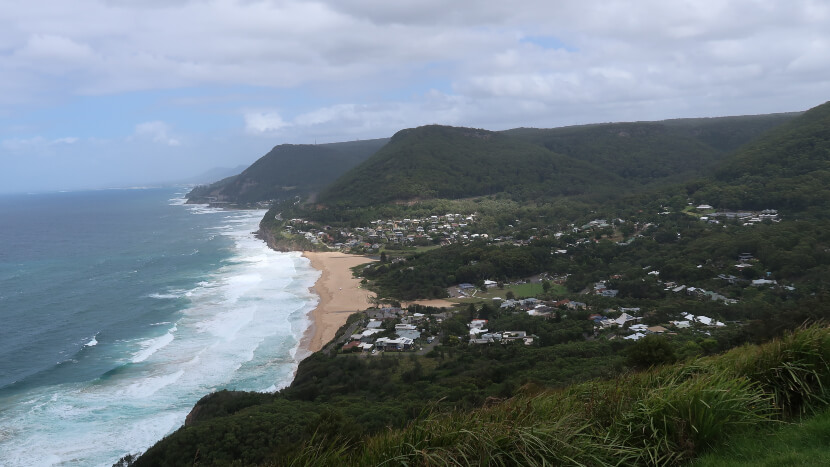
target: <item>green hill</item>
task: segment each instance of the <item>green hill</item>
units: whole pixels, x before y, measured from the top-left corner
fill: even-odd
[[[321,194],[321,203],[356,207],[392,202],[408,202],[437,198],[455,199],[505,193],[518,200],[536,200],[554,197],[591,194],[595,199],[606,198],[651,185],[682,181],[707,173],[730,152],[776,126],[793,119],[797,113],[771,115],[588,125],[550,129],[522,128],[500,132],[432,125],[400,131],[376,154],[341,177]]]
[[[370,156],[388,141],[388,139],[369,140],[315,145],[278,145],[238,175],[224,179],[211,185],[195,187],[187,196],[189,202],[226,202],[244,204],[249,204],[272,199],[283,199],[299,195],[304,196],[317,192],[348,170]]]
[[[684,119],[653,122],[613,123],[546,129],[521,129],[509,130],[505,133],[543,146],[553,152],[566,155],[608,169],[639,186],[656,182],[664,183],[684,180],[704,173],[722,159],[727,153],[756,138],[769,129],[792,119],[797,114],[775,114],[771,115],[713,118],[707,119]]]
[[[547,196],[584,194],[608,186],[624,186],[626,182],[612,172],[572,158],[553,153],[544,148],[501,133],[484,130],[433,125],[399,131],[381,150],[336,181],[321,194],[320,201],[324,203],[357,206],[363,206],[380,203],[442,198],[454,199],[501,193],[508,193],[518,199],[534,199]]]
[[[731,209],[760,209],[771,208],[794,212],[808,211],[826,216],[830,202],[830,103],[825,103],[810,110],[787,123],[770,131],[758,139],[743,147],[723,162],[710,180],[693,192],[694,199],[698,202]]]

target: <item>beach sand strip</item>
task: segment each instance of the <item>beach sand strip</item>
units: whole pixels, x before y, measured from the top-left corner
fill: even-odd
[[[313,252],[305,251],[302,255],[310,260],[311,266],[320,271],[321,275],[312,289],[319,297],[318,306],[311,312],[312,324],[305,334],[301,347],[311,352],[316,352],[333,339],[338,329],[345,324],[349,315],[355,312],[365,310],[371,306],[370,298],[374,297],[374,293],[360,287],[360,280],[353,277],[351,267],[375,261],[367,257],[334,252]]]

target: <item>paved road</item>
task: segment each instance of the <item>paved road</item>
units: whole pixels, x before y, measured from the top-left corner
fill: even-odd
[[[323,350],[328,354],[334,349],[340,348],[345,344],[347,339],[349,339],[351,335],[355,333],[358,327],[362,320],[357,320],[348,327],[343,335],[339,338],[327,344]]]

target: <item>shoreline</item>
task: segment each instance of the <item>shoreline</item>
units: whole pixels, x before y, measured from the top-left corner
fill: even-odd
[[[322,273],[310,290],[320,298],[318,304],[310,313],[311,323],[300,342],[300,349],[312,353],[320,350],[333,339],[338,329],[344,325],[351,314],[369,308],[370,304],[369,298],[375,295],[371,291],[361,288],[359,279],[353,278],[351,267],[376,261],[367,257],[335,252],[323,252],[303,251],[302,256],[310,260],[311,266]]]

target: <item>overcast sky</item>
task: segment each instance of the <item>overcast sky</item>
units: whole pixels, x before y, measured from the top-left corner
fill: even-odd
[[[279,143],[333,142],[390,136],[399,129],[434,123],[498,130],[522,126],[549,127],[586,123],[750,114],[804,110],[830,100],[830,2],[821,0],[741,1],[650,0],[510,1],[432,0],[211,1],[161,0],[0,0],[0,192],[138,185],[194,175],[213,167],[249,164]]]

